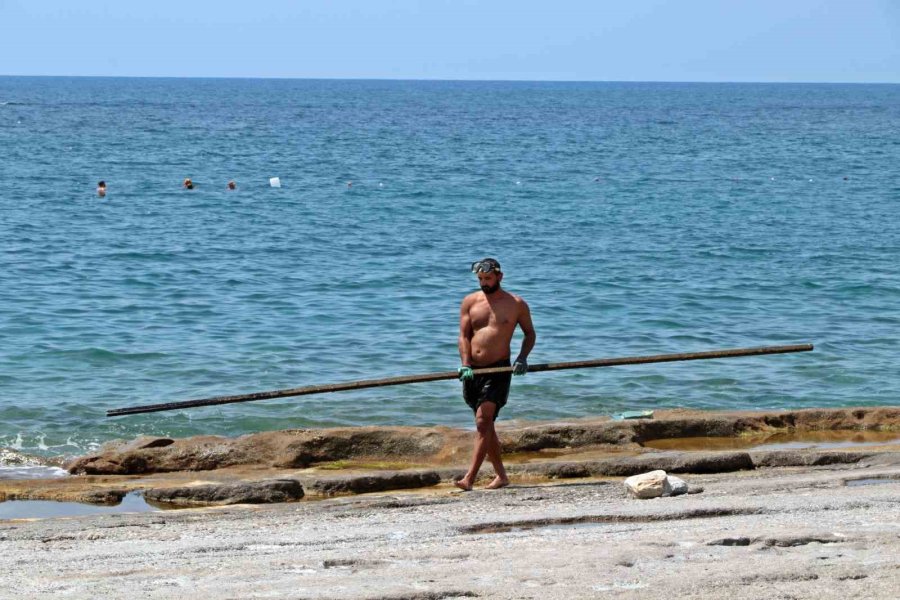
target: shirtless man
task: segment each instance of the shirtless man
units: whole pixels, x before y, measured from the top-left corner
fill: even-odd
[[[494,424],[500,409],[506,404],[512,374],[523,375],[527,372],[527,358],[535,343],[536,337],[528,305],[519,297],[502,290],[500,286],[503,276],[500,265],[495,259],[487,258],[472,264],[472,272],[477,275],[481,290],[465,297],[461,305],[460,320],[459,351],[462,365],[459,369],[459,378],[463,383],[463,395],[466,402],[474,412],[477,431],[472,463],[466,475],[455,484],[466,492],[471,490],[483,461],[487,456],[497,476],[487,485],[487,489],[497,489],[507,486],[509,482],[501,457],[501,448]],[[510,366],[510,342],[517,326],[521,327],[525,336],[512,372],[475,376],[472,369]]]

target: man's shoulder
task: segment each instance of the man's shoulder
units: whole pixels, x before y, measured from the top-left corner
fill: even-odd
[[[483,294],[479,291],[475,291],[465,296],[462,301],[462,305],[470,304],[478,300]]]
[[[507,293],[512,300],[518,305],[523,305],[527,306],[527,304],[523,298],[517,294],[509,292],[507,292]]]

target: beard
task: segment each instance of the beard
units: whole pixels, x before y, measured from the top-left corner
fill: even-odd
[[[498,282],[492,286],[483,285],[479,288],[486,294],[492,294],[499,290],[500,286],[500,282]]]

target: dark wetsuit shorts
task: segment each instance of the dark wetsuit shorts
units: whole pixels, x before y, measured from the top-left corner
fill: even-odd
[[[493,402],[496,406],[494,421],[501,409],[506,404],[510,388],[512,372],[486,375],[475,375],[471,380],[463,381],[463,397],[468,406],[475,412],[483,402]],[[475,369],[512,366],[508,358],[492,364],[474,367]]]

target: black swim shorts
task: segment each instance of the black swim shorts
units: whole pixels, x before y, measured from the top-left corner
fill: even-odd
[[[512,372],[483,375],[476,375],[471,379],[463,382],[463,397],[468,406],[475,412],[483,402],[493,402],[496,406],[494,417],[495,421],[501,409],[507,402],[512,376]],[[478,369],[498,367],[507,367],[512,366],[508,358],[492,364],[472,367]]]

